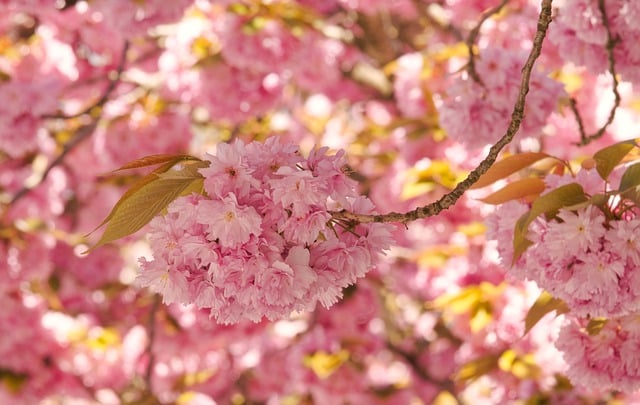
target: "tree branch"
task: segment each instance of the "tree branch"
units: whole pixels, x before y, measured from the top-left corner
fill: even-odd
[[[467,66],[467,70],[472,79],[479,84],[483,84],[482,80],[475,69],[475,54],[473,48],[481,28],[485,21],[495,14],[499,13],[508,2],[510,0],[502,0],[500,4],[490,9],[483,12],[479,21],[475,27],[470,32],[465,42],[468,51],[469,59]]]
[[[612,77],[614,100],[614,104],[604,125],[598,129],[593,135],[587,135],[584,129],[583,121],[578,111],[574,100],[572,98],[570,106],[576,118],[580,133],[581,139],[577,146],[584,146],[601,137],[614,119],[618,108],[621,102],[621,97],[618,90],[619,84],[615,65],[614,48],[620,40],[619,35],[613,36],[610,25],[605,6],[605,0],[598,0],[598,7],[602,18],[602,22],[607,34],[607,41],[605,46],[607,54],[608,64],[608,70]]]
[[[120,60],[115,72],[111,78],[109,78],[109,82],[99,99],[87,107],[83,110],[73,114],[68,115],[54,114],[45,114],[41,116],[41,118],[50,119],[67,119],[76,118],[89,113],[96,108],[104,106],[109,99],[110,96],[119,83],[126,63],[126,56],[130,45],[129,41],[125,41],[121,53]]]
[[[46,180],[52,169],[61,164],[66,156],[82,141],[92,135],[102,116],[102,111],[94,117],[90,123],[83,126],[78,129],[75,134],[68,142],[64,144],[61,152],[45,169],[37,183],[31,186],[25,186],[19,190],[9,203],[10,206],[15,203],[26,195],[32,190],[41,184]],[[123,47],[120,61],[114,76],[109,81],[109,83],[102,95],[95,103],[78,113],[69,116],[51,115],[45,115],[40,118],[48,118],[69,119],[78,117],[87,114],[104,105],[107,101],[119,83],[126,63],[126,57],[129,47],[129,42],[125,41]]]
[[[153,351],[153,346],[156,334],[156,316],[160,305],[161,299],[160,295],[155,295],[153,298],[153,302],[150,310],[147,329],[148,329],[148,344],[145,350],[148,360],[144,376],[145,386],[146,392],[152,393],[152,376],[155,363],[155,357]]]
[[[386,342],[386,348],[401,358],[408,364],[419,378],[433,385],[442,391],[446,391],[450,393],[457,404],[461,403],[457,396],[455,385],[451,379],[439,380],[432,377],[429,373],[420,363],[417,354],[405,351],[389,342]]]
[[[518,95],[507,131],[499,141],[491,147],[487,156],[464,180],[457,184],[453,190],[434,202],[430,204],[405,213],[392,212],[387,214],[356,214],[344,210],[331,213],[334,220],[348,220],[361,223],[382,222],[396,222],[405,223],[419,219],[434,216],[454,205],[461,196],[493,165],[502,149],[509,144],[519,129],[524,116],[526,96],[529,90],[530,77],[535,63],[540,54],[547,31],[552,19],[551,0],[543,0],[537,26],[536,32],[531,51],[522,69],[522,77]]]

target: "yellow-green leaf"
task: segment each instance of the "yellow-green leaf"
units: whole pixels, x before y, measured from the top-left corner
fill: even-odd
[[[512,373],[516,377],[520,379],[527,379],[536,378],[540,372],[539,368],[536,364],[534,356],[531,354],[519,354],[512,349],[508,349],[501,356],[498,363],[501,370]]]
[[[458,226],[458,231],[468,237],[472,237],[484,234],[487,228],[485,223],[478,221],[474,221],[467,224],[463,224]]]
[[[216,373],[216,371],[211,369],[205,369],[201,370],[195,370],[192,372],[187,372],[178,380],[176,384],[179,388],[183,389],[197,385],[205,383],[211,379]]]
[[[434,405],[456,405],[460,403],[456,398],[456,397],[449,392],[450,391],[443,390],[432,400],[431,404]],[[419,403],[421,402],[416,402]]]
[[[490,355],[483,356],[473,360],[461,366],[456,375],[456,379],[460,381],[470,381],[482,376],[498,368],[498,364],[501,354],[488,354]]]
[[[27,374],[16,372],[8,369],[4,369],[0,368],[0,381],[4,386],[5,389],[10,393],[15,394],[19,393],[28,378]]]
[[[492,305],[488,302],[481,302],[472,310],[471,317],[469,322],[471,333],[477,333],[490,323],[493,319],[492,309]]]
[[[595,153],[593,157],[596,163],[596,168],[602,179],[607,180],[609,175],[613,170],[636,145],[635,140],[627,140],[604,148]]]
[[[531,210],[523,215],[516,223],[514,234],[514,252],[512,265],[520,256],[532,243],[526,237],[529,225],[540,215],[544,214],[549,217],[554,216],[559,209],[576,205],[588,200],[581,185],[574,183],[570,183],[553,190],[548,193],[541,196],[533,202]]]
[[[525,329],[524,333],[525,335],[547,314],[555,310],[557,315],[563,314],[569,312],[569,309],[563,301],[554,297],[546,291],[543,291],[532,306],[528,311],[525,318]]]
[[[531,220],[542,214],[553,216],[559,209],[579,204],[588,200],[581,185],[576,183],[571,183],[559,187],[540,197],[533,202],[530,212]]]
[[[457,314],[465,313],[469,311],[480,303],[482,299],[482,292],[480,287],[476,285],[473,285],[466,288],[461,291],[440,296],[433,303],[433,307],[436,308],[445,309]]]
[[[303,360],[304,365],[313,370],[316,375],[322,379],[326,379],[338,369],[345,362],[349,359],[350,355],[348,351],[343,349],[335,353],[329,353],[322,351],[315,352],[314,354],[305,356]]]
[[[588,323],[586,327],[586,329],[587,333],[591,336],[595,336],[600,333],[600,332],[605,326],[609,319],[605,318],[592,318]]]
[[[470,189],[475,189],[485,187],[499,180],[503,179],[520,170],[531,165],[539,160],[550,157],[548,154],[536,152],[527,152],[529,153],[524,153],[513,155],[494,163],[479,179]]]
[[[115,205],[105,219],[94,229],[87,235],[91,234],[108,222],[118,210],[121,204],[145,186],[150,183],[157,180],[159,175],[171,169],[177,162],[173,161],[169,161],[155,169],[150,173],[140,179],[130,187]],[[198,167],[204,167],[207,162],[199,162],[196,164],[192,164]]]
[[[489,195],[479,200],[485,203],[495,205],[504,203],[508,201],[514,200],[530,196],[538,195],[543,192],[545,188],[545,184],[543,180],[539,178],[534,178],[533,177],[519,180],[508,184],[504,187]]]
[[[173,201],[187,190],[197,187],[201,184],[202,176],[198,172],[196,163],[185,167],[180,170],[161,173],[151,173],[133,186],[118,202],[103,223],[107,225],[102,237],[89,251],[105,244],[134,233],[147,224],[152,218],[160,213]]]
[[[105,351],[110,348],[116,347],[121,344],[121,337],[118,331],[114,328],[104,328],[100,330],[100,333],[86,340],[85,344],[90,348],[99,351]]]

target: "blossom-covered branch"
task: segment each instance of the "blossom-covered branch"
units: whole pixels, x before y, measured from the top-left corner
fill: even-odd
[[[612,91],[614,95],[614,104],[610,111],[606,122],[593,134],[587,136],[582,118],[577,108],[575,99],[570,99],[570,107],[575,116],[579,129],[581,139],[578,145],[584,146],[601,137],[605,132],[608,127],[613,121],[621,101],[621,97],[619,91],[619,81],[616,69],[616,64],[615,60],[614,49],[620,40],[618,35],[614,36],[612,30],[607,13],[604,0],[598,0],[598,8],[601,14],[602,23],[606,32],[606,42],[605,47],[607,55],[608,66],[608,70],[612,78]]]
[[[454,205],[463,194],[493,165],[502,149],[511,142],[521,125],[524,115],[526,97],[529,90],[529,84],[535,61],[539,57],[547,31],[552,19],[551,11],[552,0],[543,0],[532,48],[522,70],[521,84],[508,128],[503,137],[490,148],[489,152],[482,162],[462,181],[450,192],[444,195],[439,199],[430,204],[405,213],[392,212],[387,214],[369,215],[352,213],[345,210],[332,213],[333,218],[350,220],[360,223],[383,222],[397,222],[406,223],[419,219],[434,216]]]

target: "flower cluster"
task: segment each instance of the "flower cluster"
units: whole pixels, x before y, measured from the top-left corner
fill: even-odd
[[[552,27],[550,34],[550,41],[556,44],[564,59],[586,67],[594,73],[602,73],[608,70],[609,63],[607,54],[608,38],[607,28],[603,23],[603,16],[597,0],[568,0],[560,6],[558,12],[557,25]],[[638,40],[640,36],[640,29],[637,24],[637,19],[640,14],[640,3],[632,0],[617,0],[604,3],[608,26],[614,45],[613,52],[616,70],[623,78],[636,84],[640,79],[637,67],[640,62],[640,46]]]
[[[574,381],[586,387],[614,388],[628,392],[636,391],[640,386],[640,359],[638,355],[640,346],[640,324],[636,315],[613,320],[592,322],[592,328],[587,321],[573,320],[568,322],[561,328],[557,342],[558,348],[564,352],[564,357],[568,364],[567,375]]]
[[[461,143],[470,148],[479,148],[495,142],[504,134],[508,126],[514,103],[517,98],[520,84],[520,72],[524,63],[524,54],[506,51],[498,48],[486,48],[477,59],[475,69],[482,82],[477,82],[467,73],[459,77],[447,91],[447,97],[439,109],[441,126],[452,139]],[[559,99],[564,93],[561,85],[541,72],[534,72],[531,77],[531,87],[535,90],[527,100],[527,106],[519,137],[524,138],[528,137],[539,138],[548,117],[555,109]]]
[[[193,303],[202,308],[211,308],[211,316],[224,323],[234,323],[244,319],[258,321],[265,317],[271,320],[288,316],[293,311],[312,310],[318,301],[328,308],[341,297],[343,288],[353,283],[371,269],[379,253],[388,247],[391,240],[390,226],[383,224],[354,224],[333,220],[329,211],[344,209],[359,213],[371,213],[373,203],[355,193],[355,182],[347,177],[342,168],[345,162],[342,152],[329,156],[326,148],[313,150],[307,159],[300,155],[296,146],[281,143],[273,138],[265,142],[219,144],[216,156],[208,155],[209,166],[201,170],[206,196],[195,194],[179,198],[169,205],[167,214],[151,221],[150,241],[154,260],[141,259],[140,284],[162,294],[165,302]]]
[[[532,280],[568,305],[574,315],[582,317],[617,317],[640,311],[640,295],[634,286],[639,276],[635,270],[640,264],[640,241],[637,234],[640,229],[640,218],[613,197],[603,206],[587,205],[578,209],[560,209],[554,219],[547,221],[541,217],[530,226],[528,237],[533,243],[512,267],[511,272],[516,278]],[[498,240],[500,253],[505,261],[512,259],[513,233],[514,219],[527,210],[522,204],[511,202],[500,207],[491,223],[491,236]],[[569,176],[548,176],[547,185],[559,186],[577,180],[588,194],[605,190],[605,183],[594,170],[582,170],[576,178]],[[624,215],[619,215],[618,211],[624,211]]]

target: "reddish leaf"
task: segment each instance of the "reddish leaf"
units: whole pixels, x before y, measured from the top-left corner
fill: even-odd
[[[552,157],[546,153],[529,152],[510,156],[495,163],[489,168],[471,188],[472,189],[482,188],[507,177],[516,172],[542,159]]]
[[[200,161],[201,159],[193,156],[182,154],[175,155],[173,154],[158,154],[143,157],[127,163],[113,171],[114,172],[131,169],[152,166],[172,162],[172,166],[180,162],[180,161],[191,160]]]
[[[499,190],[479,200],[488,204],[501,204],[505,202],[522,198],[534,195],[538,195],[544,191],[545,187],[544,181],[539,178],[526,178],[511,183]]]

